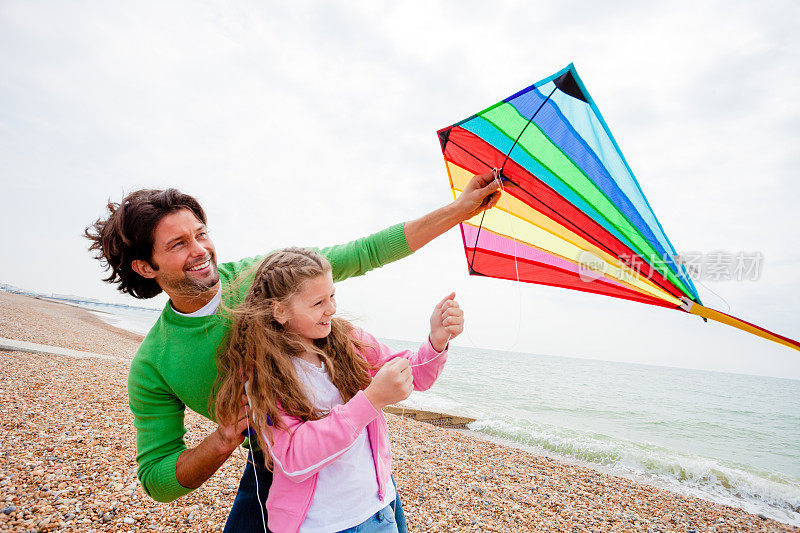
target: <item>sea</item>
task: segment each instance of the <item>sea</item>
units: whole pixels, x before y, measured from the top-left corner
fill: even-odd
[[[155,323],[160,315],[161,310],[141,307],[113,304],[109,304],[98,302],[79,301],[69,303],[85,309],[112,326],[142,335],[146,335]]]
[[[684,494],[736,507],[800,527],[800,381],[768,377],[453,346],[443,373],[430,391],[415,392],[404,402],[405,406],[474,418],[467,431],[476,436]],[[159,311],[87,304],[83,305],[114,326],[144,334],[158,318]],[[384,340],[393,349],[414,349],[418,345],[404,341]]]

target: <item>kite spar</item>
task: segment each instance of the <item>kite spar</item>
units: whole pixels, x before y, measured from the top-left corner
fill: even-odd
[[[460,224],[470,274],[547,285],[594,293],[679,310],[718,321],[800,351],[800,343],[724,313],[703,306],[690,276],[663,230],[608,127],[572,64],[560,71],[466,119],[438,131],[453,194],[457,197],[472,176],[496,170],[505,190],[496,207]]]

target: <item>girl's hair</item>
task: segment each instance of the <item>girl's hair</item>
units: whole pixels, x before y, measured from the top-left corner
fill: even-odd
[[[281,422],[280,409],[288,416],[298,417],[306,421],[319,419],[328,414],[316,411],[298,378],[292,358],[301,355],[308,347],[298,335],[285,329],[274,317],[274,309],[277,304],[287,304],[291,297],[303,289],[307,282],[331,271],[331,264],[317,252],[304,248],[287,248],[268,254],[257,268],[253,282],[242,304],[231,311],[233,315],[233,325],[226,345],[218,359],[218,371],[215,387],[214,413],[217,421],[237,420],[246,380],[250,382],[250,407],[259,445],[266,450],[263,434],[269,419],[276,429],[287,429]],[[347,321],[334,316],[331,326],[331,332],[327,337],[314,340],[312,350],[323,360],[332,381],[345,403],[370,383],[370,364],[358,353],[368,345],[352,337],[353,326]]]

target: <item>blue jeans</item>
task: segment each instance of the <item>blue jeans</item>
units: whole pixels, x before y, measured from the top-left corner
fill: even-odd
[[[262,452],[257,450],[253,453],[248,454],[248,463],[245,469],[230,513],[225,525],[224,533],[263,533],[264,527],[262,522],[261,509],[264,513],[264,520],[268,519],[265,504],[272,481],[272,473],[266,469]],[[394,510],[398,533],[408,533],[405,519],[400,499],[398,494],[391,506]],[[256,476],[258,480],[258,493],[256,493]]]
[[[394,511],[391,505],[388,505],[357,526],[340,531],[339,533],[398,533],[398,529],[396,524]]]

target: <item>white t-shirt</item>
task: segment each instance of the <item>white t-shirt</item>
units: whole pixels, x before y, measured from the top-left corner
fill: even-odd
[[[343,530],[358,525],[396,499],[396,489],[390,478],[386,484],[386,492],[382,501],[378,496],[378,486],[372,451],[365,427],[359,435],[352,447],[333,462],[319,471],[316,488],[307,515],[299,531],[303,533],[318,533]],[[319,367],[299,358],[294,358],[294,363],[300,380],[306,388],[306,393],[316,409],[325,412],[343,403],[340,393],[333,384],[324,363]]]

